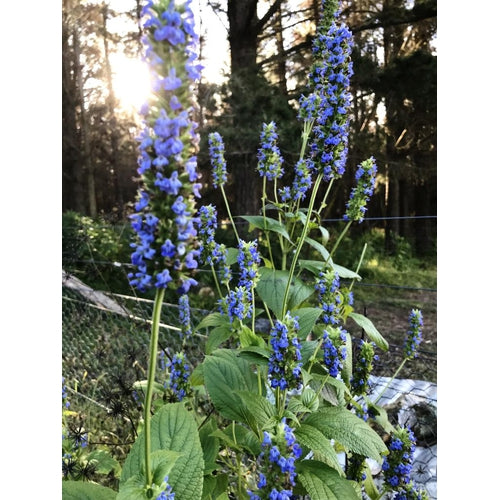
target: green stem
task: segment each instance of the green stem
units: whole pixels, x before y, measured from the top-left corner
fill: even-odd
[[[408,358],[404,358],[402,362],[392,377],[379,395],[374,402],[374,404],[377,404],[387,389],[393,381],[397,376],[403,367]]]
[[[332,187],[333,183],[335,179],[333,178],[332,178],[329,183],[326,191],[322,201],[318,209],[318,217],[323,209],[327,206],[326,200],[328,199],[329,193]]]
[[[287,301],[290,289],[291,283],[293,279],[296,265],[303,245],[308,232],[308,228],[315,200],[323,175],[319,174],[314,185],[310,200],[305,223],[298,243],[294,253],[292,262],[291,264],[287,283],[283,300],[282,316],[280,317],[284,318],[287,310]]]
[[[211,269],[215,284],[220,298],[222,299],[223,297],[217,277],[213,264],[211,264]]]
[[[225,204],[228,215],[233,228],[233,230],[237,239],[237,240],[239,244],[240,239],[233,219],[228,201],[227,197],[225,193],[224,187],[221,184],[221,190]]]
[[[263,181],[263,185],[262,206],[262,213],[264,221],[264,229],[270,260],[274,269],[275,267],[272,252],[270,240],[269,235],[269,231],[268,233],[267,229],[266,208],[265,210],[266,202],[266,197],[267,179],[264,174]]]
[[[356,269],[354,273],[358,274],[360,268],[363,260],[364,259],[364,255],[366,251],[367,245],[367,243],[365,243]],[[354,278],[351,282],[349,289],[349,291],[351,291],[355,281],[355,279]]]
[[[157,359],[159,328],[160,318],[162,305],[165,289],[159,287],[156,291],[154,303],[151,332],[150,347],[148,366],[148,374],[144,410],[144,417],[145,467],[146,479],[148,488],[152,485],[152,474],[150,458],[151,458],[151,409]]]
[[[325,269],[328,264],[328,263],[331,259],[333,262],[333,256],[343,238],[352,224],[352,223],[351,219],[346,225],[341,233],[337,239],[330,253],[328,258],[325,263],[323,270]]]
[[[313,354],[313,355],[310,359],[309,367],[308,368],[307,373],[311,374],[310,373],[311,370],[313,365],[316,358],[316,356],[319,351],[321,347],[323,342],[323,338],[321,338]]]

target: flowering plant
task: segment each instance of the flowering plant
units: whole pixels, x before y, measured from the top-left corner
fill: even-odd
[[[143,111],[145,120],[139,148],[139,170],[142,182],[131,221],[136,237],[131,258],[136,270],[129,275],[130,283],[140,291],[155,289],[147,380],[142,385],[145,389],[143,428],[123,465],[118,493],[102,487],[92,498],[141,499],[281,499],[307,497],[313,500],[361,500],[363,492],[373,500],[395,491],[398,498],[422,498],[409,481],[414,440],[411,430],[392,428],[383,409],[367,397],[375,348],[388,350],[388,344],[369,319],[354,312],[353,285],[361,276],[335,262],[335,251],[353,221],[361,222],[375,185],[376,161],[372,157],[361,163],[356,174],[357,183],[346,205],[346,226],[329,251],[330,234],[321,224],[321,215],[334,182],[344,174],[347,152],[349,93],[351,33],[338,19],[337,0],[325,0],[313,52],[314,60],[309,79],[309,95],[301,97],[299,116],[303,123],[302,143],[291,186],[280,184],[284,171],[275,122],[263,124],[260,149],[256,152],[257,170],[262,178],[262,213],[242,216],[254,236],[246,240],[238,232],[224,188],[228,178],[222,137],[216,131],[208,136],[214,188],[220,188],[237,242],[232,249],[216,241],[217,209],[212,204],[196,208],[196,199],[201,197],[196,155],[199,141],[192,115],[191,86],[199,77],[201,68],[196,60],[196,36],[190,2],[148,1],[143,10],[145,56],[155,77],[154,95]],[[174,353],[168,360],[158,355],[158,328],[165,289],[177,290],[179,301],[179,329],[185,342],[197,335],[205,340],[205,357],[194,369],[185,352]],[[218,296],[213,310],[196,326],[190,322],[189,292],[197,285],[196,270],[203,265],[211,271]],[[420,311],[413,310],[405,360],[414,356],[422,324]],[[377,490],[366,459],[377,460],[388,474],[381,491]],[[348,318],[361,327],[369,338],[360,344],[346,328]],[[85,488],[67,483],[62,488],[74,498],[85,498]],[[157,364],[169,374],[164,386],[156,381]],[[373,425],[374,421],[390,439],[388,447]],[[326,186],[323,200],[318,200],[322,185]],[[306,258],[308,248],[316,258]]]

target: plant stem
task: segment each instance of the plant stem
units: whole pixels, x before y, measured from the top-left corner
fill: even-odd
[[[218,291],[219,296],[222,300],[223,297],[217,277],[215,269],[212,263],[211,265],[211,269],[215,284]]]
[[[264,174],[263,180],[263,184],[262,207],[262,213],[264,220],[264,229],[266,241],[267,243],[270,260],[273,268],[275,268],[270,240],[269,235],[269,230],[268,232],[267,227],[266,208],[265,210],[266,202],[266,193],[267,179]]]
[[[157,362],[158,340],[160,318],[162,305],[165,289],[160,288],[156,290],[154,303],[150,343],[150,348],[148,366],[148,374],[144,410],[144,430],[145,470],[147,485],[149,488],[152,484],[152,475],[150,458],[151,456],[151,409],[156,366]]]
[[[291,264],[287,283],[283,299],[282,318],[284,318],[287,310],[287,301],[290,289],[291,283],[293,279],[295,269],[300,253],[302,247],[308,232],[308,228],[315,200],[323,175],[319,174],[314,185],[310,200],[305,223],[297,246],[294,251],[293,259]]]
[[[328,260],[333,259],[333,256],[340,243],[350,227],[352,223],[351,219],[349,221],[346,225],[341,233],[337,239],[333,248],[331,252],[330,253]]]
[[[378,396],[374,402],[374,404],[377,404],[387,389],[399,373],[403,367],[408,358],[404,358],[402,362],[392,377],[389,381],[385,386],[381,393]]]
[[[221,184],[221,193],[222,193],[226,208],[231,223],[236,237],[239,244],[240,239],[233,219],[228,201],[227,197],[225,193],[224,187]]]
[[[358,274],[360,268],[363,260],[364,259],[364,255],[366,251],[367,245],[367,243],[365,243],[359,260],[358,263],[355,273]],[[349,289],[349,291],[351,291],[355,281],[355,279],[354,278],[351,282]]]

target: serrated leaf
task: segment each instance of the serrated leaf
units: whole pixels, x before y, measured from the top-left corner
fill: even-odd
[[[308,415],[304,422],[320,430],[327,438],[332,439],[344,446],[348,450],[369,457],[381,463],[382,461],[381,453],[386,453],[387,449],[384,443],[380,437],[368,424],[345,408],[341,407],[326,407],[313,414]]]
[[[209,314],[202,319],[200,323],[196,326],[195,330],[199,330],[204,328],[211,327],[225,326],[229,325],[229,320],[227,316],[222,314],[218,312],[214,312]]]
[[[187,411],[182,403],[165,404],[153,417],[151,421],[151,451],[168,450],[181,453],[169,474],[169,483],[175,493],[176,500],[196,500],[201,498],[203,483],[204,460],[196,422],[192,413]],[[133,476],[140,474],[144,458],[144,433],[140,433],[124,463],[120,483],[120,488]]]
[[[204,365],[200,364],[195,367],[195,368],[191,374],[190,378],[189,378],[191,386],[195,387],[198,386],[203,386],[204,384],[203,366]]]
[[[357,273],[342,266],[334,263],[330,259],[329,263],[329,267],[333,269],[338,274],[340,278],[347,279],[354,279],[361,280],[362,278]],[[306,269],[317,275],[320,271],[324,270],[325,266],[325,262],[316,260],[299,260],[299,266],[304,269]]]
[[[87,459],[89,462],[92,461],[95,467],[97,472],[101,474],[107,474],[113,471],[118,472],[120,469],[120,464],[116,459],[112,457],[109,451],[101,449],[96,449],[89,453]]]
[[[337,454],[330,440],[316,428],[306,424],[302,424],[301,426],[295,429],[294,433],[299,443],[312,451],[316,459],[318,452],[324,459],[325,463],[333,468],[342,475],[344,473],[338,459]]]
[[[299,331],[297,335],[300,340],[305,339],[312,330],[317,320],[322,313],[322,310],[318,308],[306,307],[308,308],[303,308],[297,309],[293,311],[293,316],[298,316],[299,327],[300,325]]]
[[[300,399],[300,398],[293,396],[295,397],[291,397],[288,403],[287,409],[294,414],[303,413],[311,413],[311,411],[308,407],[304,405]]]
[[[297,463],[298,478],[309,494],[312,500],[359,500],[359,497],[351,484],[351,482],[340,476],[336,470],[321,462],[314,460],[308,460]]]
[[[243,358],[260,365],[267,365],[269,361],[271,354],[269,347],[247,346],[249,347],[243,348],[239,351],[239,355]]]
[[[62,500],[116,500],[117,492],[109,488],[99,485],[91,483],[79,481],[62,481]]]
[[[117,496],[116,500],[146,500],[152,497],[151,493],[156,496],[159,494],[164,479],[170,472],[175,462],[181,454],[170,450],[157,450],[151,454],[151,467],[152,477],[151,481],[154,486],[149,493],[148,483],[145,474],[144,468],[137,474],[129,478],[124,485],[120,484],[120,490]]]
[[[224,342],[231,337],[231,328],[227,325],[223,325],[215,328],[211,331],[207,340],[205,347],[205,353],[210,354],[216,349]]]
[[[385,351],[388,351],[389,347],[388,343],[378,331],[370,319],[360,314],[352,312],[349,316],[351,318],[362,328],[370,339],[380,348]]]
[[[235,437],[237,445],[248,451],[252,454],[256,456],[261,452],[261,444],[255,433],[250,430],[242,425],[238,424],[234,424],[227,427],[223,432],[229,439],[234,440]]]
[[[266,346],[266,342],[260,337],[255,334],[250,328],[243,324],[239,332],[239,338],[241,347],[244,348],[252,346],[263,348],[267,347]]]
[[[216,460],[219,452],[220,442],[218,438],[211,435],[217,428],[217,424],[213,418],[210,418],[199,430],[200,441],[203,451],[205,465],[204,474],[210,474],[216,467]]]
[[[285,271],[280,271],[264,268],[259,268],[260,279],[256,287],[256,291],[262,300],[273,312],[279,318],[281,318],[284,297],[289,276],[289,272]],[[287,310],[293,310],[303,302],[314,292],[314,288],[305,284],[298,278],[293,278],[289,288]]]
[[[266,216],[267,217],[259,216],[238,216],[249,222],[253,226],[265,231],[270,231],[275,232],[279,234],[289,241],[291,241],[288,233],[285,226],[279,221]]]
[[[305,406],[313,411],[316,411],[318,407],[319,403],[319,401],[315,391],[313,389],[309,388],[306,387],[302,392],[301,396],[301,400],[302,402]]]
[[[237,393],[254,417],[258,425],[262,428],[267,428],[270,422],[274,420],[276,416],[276,409],[274,405],[264,397],[252,392],[244,391],[238,391]]]
[[[237,357],[233,351],[225,350],[217,350],[211,356],[207,356],[203,362],[205,383],[209,395],[215,407],[220,414],[229,420],[242,421],[247,421],[250,417],[247,412],[246,408],[237,394],[237,391],[244,391],[257,392],[258,388],[256,378],[251,369],[250,364],[246,361]]]

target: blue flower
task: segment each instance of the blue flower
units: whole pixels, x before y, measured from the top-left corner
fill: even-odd
[[[353,375],[350,382],[351,386],[351,392],[355,395],[360,395],[367,394],[370,387],[369,377],[373,369],[373,361],[378,359],[374,352],[375,343],[367,342],[363,340],[360,340],[359,345],[360,349],[356,360],[356,364],[353,371]]]
[[[184,294],[179,297],[179,319],[181,326],[182,334],[189,337],[192,333],[191,324],[191,319],[189,299],[188,295]]]
[[[175,498],[175,494],[172,490],[172,487],[168,484],[168,480],[169,478],[167,474],[164,479],[165,487],[164,485],[165,490],[160,493],[161,494],[156,497],[156,500],[174,500]]]
[[[391,435],[388,445],[389,455],[385,456],[382,467],[384,474],[384,478],[385,484],[395,491],[404,491],[410,483],[410,476],[412,468],[413,458],[415,447],[415,437],[410,428],[397,428]]]
[[[404,348],[405,359],[406,357],[408,359],[414,357],[415,359],[418,355],[417,349],[420,344],[422,339],[423,317],[421,311],[418,309],[413,309],[409,316],[409,328],[407,332],[407,336]]]
[[[293,429],[288,426],[285,419],[281,419],[283,420],[277,425],[274,434],[264,430],[264,438],[261,445],[262,451],[258,459],[258,466],[259,474],[257,484],[260,495],[249,492],[250,498],[264,498],[287,499],[292,498],[292,489],[295,484],[295,479],[297,475],[295,465],[295,461],[301,457],[302,451],[296,440]]]
[[[184,353],[181,352],[174,355],[171,361],[168,361],[166,365],[166,370],[169,372],[169,376],[167,384],[167,389],[169,390],[170,400],[180,402],[192,392],[189,383],[189,379],[191,371],[190,367],[186,360]]]
[[[338,24],[335,20],[338,16],[338,12],[331,11],[332,5],[325,4],[318,28],[318,33],[313,42],[313,65],[310,73],[308,86],[311,92],[309,96],[301,98],[299,116],[306,121],[314,121],[310,147],[311,157],[317,171],[323,175],[326,181],[340,177],[344,173],[347,154],[349,123],[347,113],[351,103],[352,97],[348,89],[352,72],[352,64],[350,57],[353,43],[350,31],[344,24]]]
[[[261,257],[258,251],[258,244],[257,240],[246,242],[240,239],[238,246],[239,253],[238,254],[238,263],[240,271],[240,277],[238,286],[247,288],[251,291],[255,287],[259,278],[258,268],[261,260]]]
[[[301,359],[301,346],[297,336],[299,328],[298,317],[292,317],[288,311],[283,321],[277,320],[270,332],[270,344],[272,349],[272,353],[269,360],[268,371],[271,382],[271,387],[278,388],[282,390],[299,388],[302,382],[300,368],[302,366]]]
[[[257,169],[261,177],[265,175],[267,179],[271,181],[278,178],[281,178],[284,172],[282,168],[283,159],[277,144],[278,136],[276,130],[276,125],[273,121],[268,124],[263,124],[262,130],[260,138],[261,142],[261,147],[259,148],[257,156],[258,160]]]
[[[142,11],[145,36],[141,39],[145,49],[145,58],[154,77],[154,88],[156,92],[141,110],[144,115],[144,127],[138,138],[140,142],[139,148],[138,169],[142,182],[135,208],[136,212],[131,218],[131,224],[136,234],[137,241],[132,244],[132,264],[137,267],[136,271],[129,274],[130,283],[141,291],[145,291],[152,287],[163,288],[169,287],[187,291],[196,281],[186,277],[184,272],[196,269],[198,252],[195,248],[195,199],[199,196],[200,184],[196,182],[199,176],[196,170],[196,156],[192,155],[199,141],[196,131],[196,124],[191,118],[193,110],[186,90],[193,81],[192,69],[197,67],[196,55],[198,38],[194,32],[194,17],[188,3],[178,7],[175,2],[159,5],[148,2]],[[172,54],[175,50],[175,57],[165,57],[166,52]]]
[[[213,181],[213,187],[216,188],[224,185],[227,180],[227,171],[226,162],[224,158],[225,147],[222,138],[218,132],[209,133],[208,139],[209,145],[209,154],[212,167]]]
[[[366,206],[373,193],[375,185],[375,177],[378,170],[373,157],[366,160],[359,165],[355,177],[358,184],[351,190],[350,198],[346,205],[347,209],[343,219],[362,222],[366,211]]]

